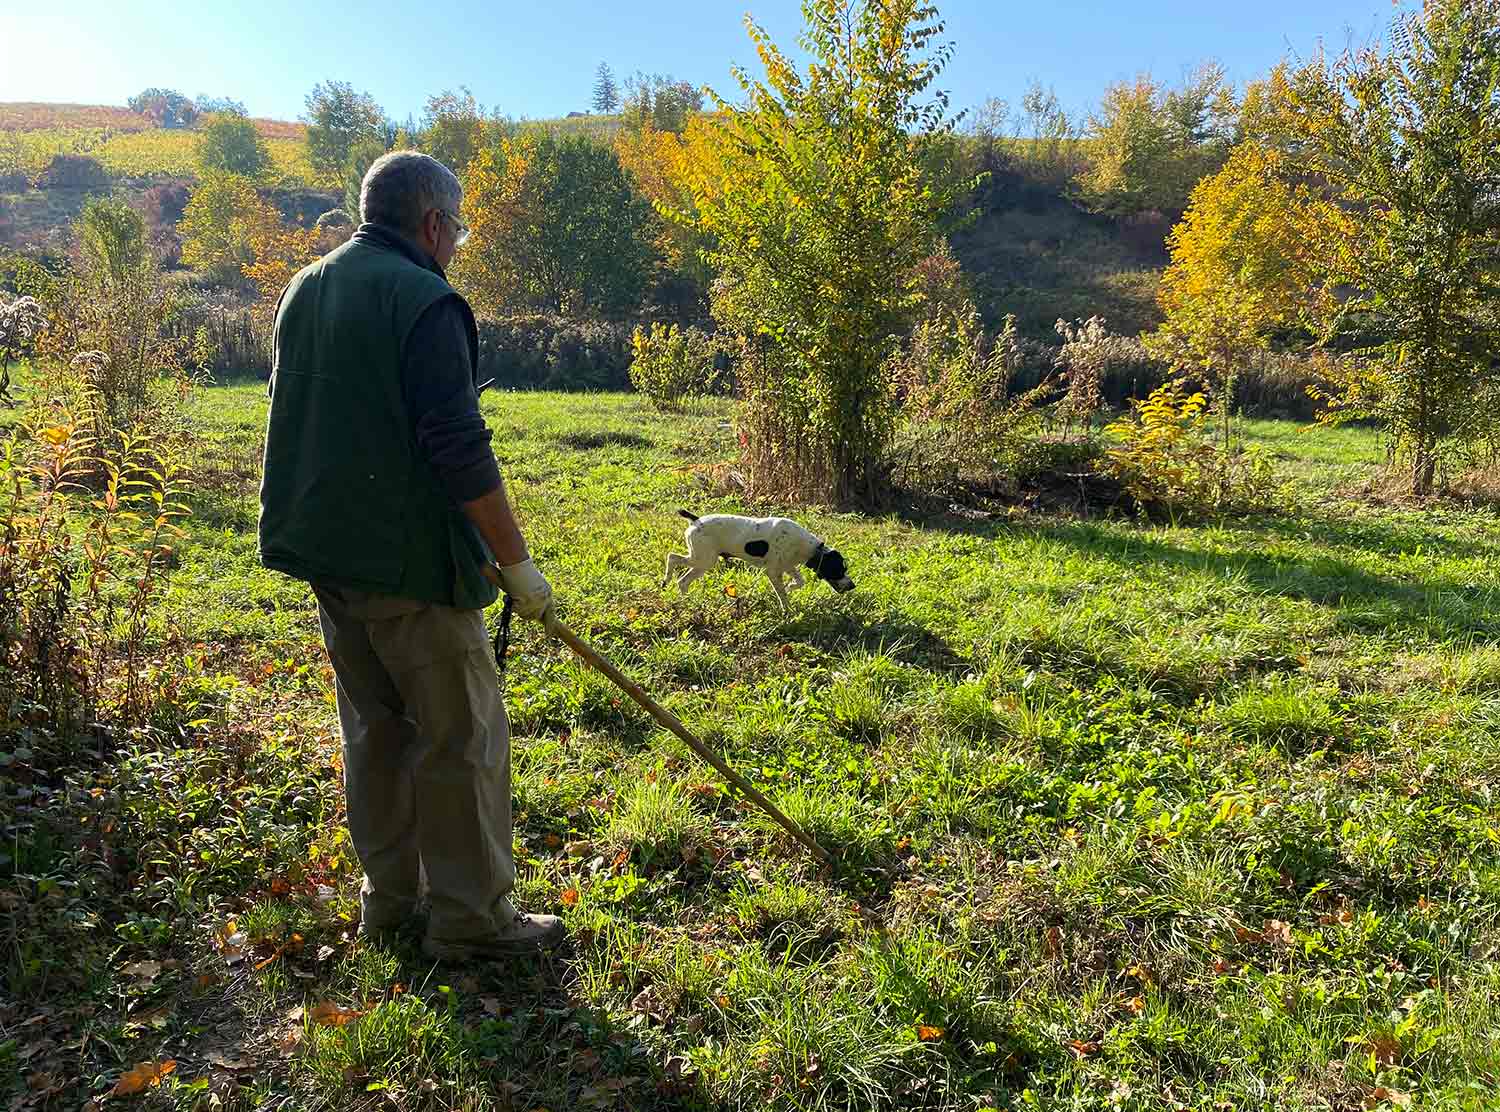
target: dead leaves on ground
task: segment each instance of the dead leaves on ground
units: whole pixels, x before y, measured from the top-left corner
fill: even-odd
[[[176,1060],[168,1060],[139,1063],[136,1067],[123,1073],[108,1095],[114,1097],[138,1095],[150,1088],[160,1085],[163,1079],[176,1070]]]
[[[328,1000],[315,1005],[306,1015],[316,1024],[323,1026],[342,1027],[356,1021],[364,1015],[366,1011],[343,1008]]]

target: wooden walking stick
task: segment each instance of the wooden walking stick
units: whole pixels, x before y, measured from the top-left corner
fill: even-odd
[[[824,864],[834,863],[826,850],[756,789],[754,785],[730,767],[724,759],[700,741],[678,716],[641,690],[639,685],[597,653],[586,641],[552,616],[546,624],[546,630],[596,671],[603,672],[616,687],[635,701],[652,717],[683,740],[688,748],[714,766],[715,770],[780,825],[781,829],[807,847],[807,851]],[[495,665],[503,678],[505,673],[505,651],[510,645],[510,617],[513,607],[508,593],[495,637]]]
[[[595,669],[603,674],[662,725],[678,737],[722,776],[756,804],[807,849],[821,863],[832,865],[832,858],[807,832],[785,814],[695,735],[673,714],[655,701],[563,623],[553,618],[547,625],[548,632],[562,641],[578,656]]]
[[[549,608],[544,620],[547,632],[561,640],[578,656],[609,679],[656,720],[679,738],[805,847],[821,863],[833,866],[833,859],[814,839],[690,731],[677,717],[660,705],[557,618]],[[505,673],[514,603],[510,595],[506,594],[501,619],[493,643],[495,663],[502,679]],[[488,579],[503,590],[503,583],[499,565],[488,564],[484,570]]]

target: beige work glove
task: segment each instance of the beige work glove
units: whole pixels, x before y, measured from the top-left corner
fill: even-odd
[[[529,558],[519,563],[499,568],[502,589],[514,601],[514,611],[525,618],[545,621],[553,605],[552,588],[536,567],[532,559]]]

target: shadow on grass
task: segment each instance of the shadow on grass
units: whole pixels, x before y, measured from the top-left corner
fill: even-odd
[[[1206,552],[1171,544],[1146,534],[1117,535],[1083,525],[1046,527],[1034,535],[1076,547],[1089,555],[1127,565],[1149,564],[1241,578],[1258,592],[1334,608],[1345,628],[1375,633],[1395,629],[1417,631],[1439,639],[1462,637],[1484,642],[1500,641],[1500,613],[1494,588],[1477,588],[1469,583],[1435,576],[1417,584],[1380,576],[1332,555],[1302,559],[1278,556],[1252,550]]]
[[[574,949],[594,942],[586,931],[553,954],[484,963],[434,963],[422,957],[413,943],[399,946],[399,956],[414,991],[428,1007],[448,1020],[438,1036],[444,1044],[435,1059],[470,1063],[463,1076],[451,1080],[462,1090],[478,1089],[506,1096],[505,1107],[581,1108],[623,1106],[642,1109],[683,1110],[704,1108],[708,1103],[696,1074],[670,1073],[666,1056],[644,1041],[636,1024],[644,1017],[648,1025],[671,1021],[648,1007],[625,1023],[585,998],[577,971],[587,960]]]
[[[572,432],[556,437],[557,442],[569,448],[580,451],[590,451],[605,447],[618,447],[642,449],[649,449],[655,446],[652,440],[637,434],[619,431],[605,431],[601,432]]]
[[[902,662],[937,672],[965,671],[970,661],[930,629],[899,615],[884,615],[873,619],[842,609],[819,607],[805,609],[784,624],[777,626],[767,640],[804,642],[830,652],[857,650],[884,654]]]

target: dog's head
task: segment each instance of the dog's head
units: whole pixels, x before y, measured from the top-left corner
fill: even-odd
[[[855,585],[849,576],[844,557],[836,550],[823,544],[809,559],[806,564],[814,573],[816,577],[828,583],[836,592],[843,593],[853,590]]]

